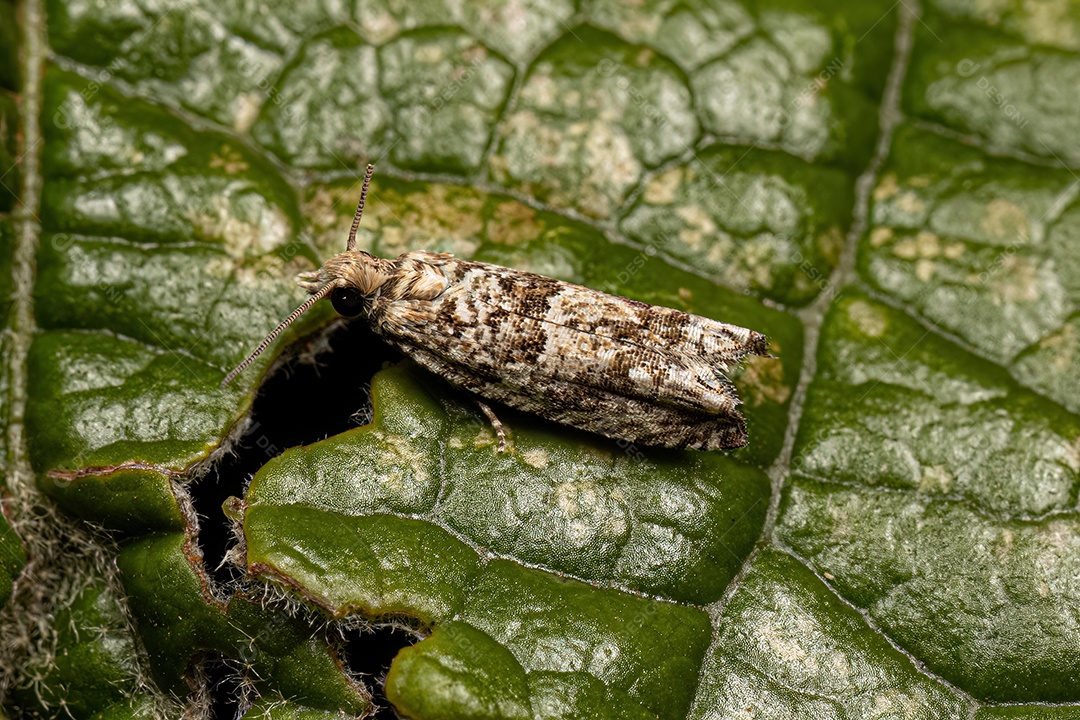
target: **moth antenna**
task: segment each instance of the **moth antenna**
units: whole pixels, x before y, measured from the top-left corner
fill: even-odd
[[[295,310],[272,331],[268,334],[253,352],[224,378],[219,387],[224,388],[254,361],[283,331],[319,300],[323,298],[339,285],[331,281],[319,289]]]
[[[356,235],[361,219],[374,169],[373,164],[368,164],[366,170],[364,179],[358,204],[354,218],[348,237],[346,251],[354,251],[356,248]]]

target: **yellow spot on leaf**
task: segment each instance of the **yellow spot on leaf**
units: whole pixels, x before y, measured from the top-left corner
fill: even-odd
[[[211,155],[210,162],[210,168],[223,168],[227,174],[238,174],[246,171],[250,168],[248,164],[237,151],[227,146],[222,146],[220,154],[216,153]]]
[[[817,237],[816,242],[817,246],[827,261],[832,265],[836,265],[839,261],[839,257],[843,247],[844,241],[844,236],[842,231],[838,226],[833,226]],[[823,267],[822,271],[827,271]]]
[[[895,256],[905,260],[914,260],[918,255],[918,247],[915,238],[907,237],[895,243],[893,247],[893,253]]]
[[[988,237],[996,239],[1028,238],[1030,234],[1027,214],[1023,209],[1014,203],[1003,199],[993,199],[986,205],[986,212],[980,222],[980,227]]]
[[[1042,44],[1075,50],[1080,46],[1080,38],[1078,38],[1078,24],[1074,17],[1074,0],[1023,0],[1023,11],[1020,15],[1020,24],[1028,41],[1035,44]]]
[[[904,191],[897,198],[895,203],[898,208],[906,213],[911,214],[921,213],[925,208],[925,204],[919,196],[912,192],[908,191]]]
[[[951,260],[956,260],[963,256],[966,249],[963,243],[959,242],[954,242],[947,246],[944,251],[944,256]]]
[[[529,465],[537,469],[544,470],[548,465],[549,457],[547,452],[539,448],[531,448],[521,452],[522,459]]]
[[[754,358],[747,363],[740,377],[740,385],[745,387],[744,395],[752,406],[759,406],[767,401],[783,405],[791,396],[792,388],[784,384],[782,360],[775,358]]]
[[[503,245],[512,246],[531,240],[537,239],[542,234],[545,224],[537,219],[535,210],[526,205],[513,201],[507,201],[497,205],[487,225],[485,234],[490,241]]]
[[[992,277],[992,291],[997,297],[1010,302],[1034,302],[1040,299],[1040,285],[1038,281],[1038,267],[1029,259],[1014,255],[1006,258],[1002,264],[1001,271],[996,273]]]
[[[919,232],[916,236],[916,240],[919,256],[923,258],[937,258],[940,254],[940,248],[939,237],[935,234],[925,230]]]
[[[870,238],[870,243],[872,248],[879,248],[892,240],[894,235],[892,228],[882,226],[878,226],[871,229]]]
[[[922,475],[919,485],[919,489],[924,492],[933,493],[935,492],[945,494],[951,492],[955,478],[953,476],[944,465],[924,466]]]
[[[886,316],[879,308],[875,307],[864,301],[859,300],[851,303],[848,309],[848,317],[858,328],[863,334],[869,337],[882,337],[888,329],[888,321]]]
[[[898,189],[898,183],[895,174],[890,173],[882,177],[874,191],[874,200],[879,202],[888,199],[897,193]]]
[[[676,193],[683,179],[683,173],[680,169],[674,168],[654,177],[647,184],[644,195],[645,202],[651,205],[666,205],[675,202]]]
[[[246,133],[256,122],[263,97],[261,93],[247,92],[238,95],[234,102],[235,113],[234,117],[233,128],[237,133]]]

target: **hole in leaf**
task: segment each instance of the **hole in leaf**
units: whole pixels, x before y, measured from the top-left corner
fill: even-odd
[[[299,363],[299,356],[293,358],[266,379],[254,400],[249,431],[238,440],[233,453],[225,456],[191,488],[192,502],[202,519],[198,538],[207,570],[218,584],[228,584],[237,579],[239,569],[221,564],[233,538],[230,522],[222,515],[221,505],[230,496],[242,497],[250,478],[267,462],[288,448],[313,443],[370,421],[370,379],[386,362],[399,360],[400,356],[379,339],[362,321],[343,323],[331,331],[327,339],[331,351],[319,353],[315,363]]]
[[[208,718],[231,719],[239,716],[244,693],[241,684],[241,677],[236,673],[236,668],[228,663],[219,655],[209,655],[202,664],[202,676],[205,682],[209,699],[209,709]]]
[[[397,626],[381,626],[371,630],[348,629],[343,631],[344,643],[341,655],[343,662],[353,675],[361,677],[372,693],[374,702],[379,709],[372,717],[376,720],[396,720],[398,716],[391,708],[385,696],[384,682],[391,664],[399,651],[419,641],[414,633]]]

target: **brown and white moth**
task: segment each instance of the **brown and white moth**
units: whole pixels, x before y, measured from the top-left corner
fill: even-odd
[[[457,258],[448,253],[408,252],[390,261],[355,249],[355,240],[373,170],[369,164],[345,251],[331,258],[317,271],[300,274],[300,284],[312,295],[262,341],[256,350],[223,380],[223,387],[245,369],[286,327],[327,294],[338,314],[349,317],[364,314],[375,332],[396,349],[459,388],[563,424],[642,445],[705,450],[742,447],[748,438],[739,406],[741,402],[726,375],[749,354],[767,356],[767,338],[761,333],[669,308],[649,305],[532,273]],[[495,427],[503,448],[502,428],[488,406],[479,403]]]

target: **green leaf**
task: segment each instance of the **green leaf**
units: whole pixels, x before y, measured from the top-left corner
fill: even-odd
[[[52,714],[73,717],[151,717],[177,713],[179,707],[155,694],[140,682],[139,656],[136,639],[126,621],[123,596],[104,570],[100,557],[88,563],[82,558],[68,564],[67,584],[54,598],[59,609],[38,631],[36,638],[24,637],[23,641],[32,641],[22,675],[9,689],[14,707],[52,707]],[[79,585],[71,586],[73,578]]]
[[[769,483],[762,473],[742,467],[715,454],[625,452],[616,443],[515,425],[514,453],[492,457],[493,437],[478,414],[416,367],[407,366],[379,372],[372,381],[373,423],[307,447],[290,450],[268,463],[253,480],[246,497],[245,533],[249,565],[266,565],[304,587],[337,616],[356,608],[376,614],[405,611],[427,623],[452,619],[478,562],[470,545],[560,572],[701,605],[718,599],[760,533],[768,500]],[[331,599],[356,577],[374,587]],[[423,568],[423,574],[401,588],[394,582]],[[704,532],[703,528],[724,528],[723,535]],[[403,606],[389,599],[401,595]],[[341,537],[354,538],[343,547]]]
[[[164,690],[182,695],[188,668],[195,653],[210,651],[234,658],[251,668],[258,684],[313,706],[362,714],[370,702],[366,694],[341,672],[339,663],[324,638],[320,641],[305,624],[279,613],[269,612],[237,595],[225,603],[213,596],[208,579],[191,563],[192,546],[181,533],[150,536],[124,544],[116,560],[155,680]]]
[[[966,717],[1061,718],[1077,717],[1080,589],[1080,154],[1077,150],[1080,9],[1069,2],[985,3],[926,0],[916,18],[909,3],[785,0],[540,2],[184,3],[0,0],[0,447],[5,471],[0,566],[0,712],[14,717],[131,718],[178,716],[484,718]],[[366,162],[377,164],[357,247],[383,257],[424,249],[526,270],[766,332],[771,353],[732,373],[751,435],[747,448],[713,453],[669,451],[598,437],[497,406],[511,444],[504,454],[474,399],[395,353],[320,302],[225,389],[218,384],[306,296],[292,278],[343,250]]]
[[[6,212],[11,210],[18,198],[19,174],[17,165],[18,151],[18,141],[17,132],[18,124],[17,103],[13,96],[0,88],[0,167],[6,168],[5,174],[0,180],[0,211]],[[0,4],[0,13],[10,13],[3,20],[1,33],[14,26],[13,22],[9,25],[12,9],[7,3]],[[5,64],[0,62],[0,68],[14,67]],[[10,282],[10,269],[7,273],[6,282]]]
[[[0,606],[5,605],[11,597],[14,581],[26,564],[26,552],[20,539],[9,522],[5,519],[0,519]]]
[[[13,258],[17,228],[7,214],[18,199],[19,174],[15,161],[18,151],[18,120],[16,99],[12,91],[18,88],[17,55],[17,27],[15,21],[16,10],[12,3],[0,2],[0,274],[0,357],[6,370],[0,373],[0,417],[7,418],[12,414],[11,379],[6,369],[14,363],[12,332],[14,279]],[[0,513],[0,608],[5,607],[13,592],[13,582],[25,566],[27,559],[23,543],[4,513]],[[6,496],[11,492],[8,464],[11,453],[7,432],[0,435],[0,457],[4,458],[0,465],[4,470],[0,483],[0,490]]]
[[[783,551],[768,549],[759,554],[719,620],[716,641],[705,664],[697,701],[689,717],[700,718],[736,715],[750,711],[781,717],[804,717],[819,714],[853,718],[890,716],[957,717],[971,713],[972,701],[923,673],[894,647],[804,565]]]
[[[387,678],[387,698],[406,716],[448,715],[452,717],[483,718],[510,718],[526,720],[532,716],[526,672],[510,652],[483,632],[461,622],[450,622],[439,627],[424,642],[402,651]]]
[[[5,516],[0,515],[0,607],[4,606],[10,598],[13,590],[12,583],[27,562],[26,553],[19,537]],[[14,242],[14,229],[7,220],[0,222],[0,297],[10,297],[12,290],[12,253]],[[6,416],[11,412],[8,377],[5,373],[0,379],[0,413]],[[0,357],[9,362],[12,355],[11,340],[6,334],[0,337]],[[10,328],[11,310],[11,303],[0,303],[1,318],[5,329]],[[0,451],[7,457],[8,451],[7,436],[0,436]],[[0,484],[0,489],[8,491],[8,480],[6,476]],[[0,94],[0,102],[6,96]]]
[[[50,652],[31,665],[26,675],[37,677],[34,685],[20,690],[20,702],[32,703],[35,692],[43,694],[42,702],[46,704],[61,704],[76,718],[120,702],[135,684],[136,662],[133,637],[127,631],[119,598],[100,580],[67,599],[54,624],[55,643]]]

